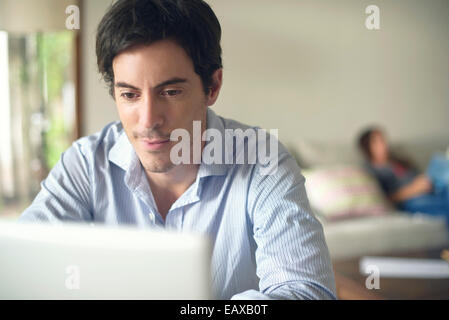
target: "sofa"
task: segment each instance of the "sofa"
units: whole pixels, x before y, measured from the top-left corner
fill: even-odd
[[[449,232],[444,218],[418,213],[403,212],[396,209],[383,194],[376,180],[368,174],[363,165],[363,160],[355,144],[329,143],[303,140],[299,140],[293,144],[286,146],[296,158],[306,180],[305,185],[311,206],[318,219],[321,221],[332,260],[356,258],[360,256],[390,254],[436,248],[449,247]],[[449,141],[428,141],[423,140],[409,143],[397,143],[392,145],[395,151],[404,156],[410,157],[421,170],[425,170],[426,166],[432,155],[438,152],[446,152]]]

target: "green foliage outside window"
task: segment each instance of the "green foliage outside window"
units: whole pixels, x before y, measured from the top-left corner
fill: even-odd
[[[47,127],[43,134],[43,142],[45,162],[48,169],[52,168],[60,158],[61,153],[69,147],[73,139],[73,121],[67,123],[66,110],[64,109],[63,92],[65,84],[73,78],[72,60],[73,45],[74,41],[73,36],[73,32],[67,31],[62,32],[41,34],[37,36],[38,58],[39,68],[42,72],[43,79],[42,84],[42,89],[45,108],[43,112],[48,122]]]

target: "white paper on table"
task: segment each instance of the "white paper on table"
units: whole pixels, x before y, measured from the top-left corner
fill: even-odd
[[[368,257],[362,257],[359,263],[360,273],[367,275],[373,273],[373,267],[377,268],[380,277],[391,278],[433,278],[438,279],[445,278],[449,278],[449,262],[439,259],[419,259],[403,258],[381,257]]]

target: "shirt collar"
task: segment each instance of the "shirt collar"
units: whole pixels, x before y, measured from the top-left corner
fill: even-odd
[[[134,160],[138,158],[133,147],[128,138],[123,128],[120,134],[115,143],[108,153],[109,160],[124,170],[129,171],[131,163],[135,162]]]
[[[229,168],[229,164],[224,164],[225,152],[230,149],[228,147],[227,149],[225,144],[227,140],[225,140],[225,129],[223,121],[214,111],[209,108],[208,107],[207,112],[206,128],[218,130],[222,138],[222,163],[217,164],[213,163],[211,164],[207,164],[203,162],[200,165],[198,173],[198,178],[210,176],[218,176],[225,175]],[[213,143],[214,139],[210,139],[211,134],[210,131],[206,131],[206,143],[204,147],[205,149],[208,144]]]
[[[108,156],[110,161],[118,166],[125,171],[124,180],[129,189],[140,194],[144,200],[148,200],[150,205],[154,205],[154,200],[151,193],[149,185],[145,176],[139,159],[124,130],[123,129],[114,145],[109,152]],[[147,194],[151,194],[150,198],[146,197]]]

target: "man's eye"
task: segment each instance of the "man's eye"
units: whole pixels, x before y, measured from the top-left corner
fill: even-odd
[[[161,95],[164,96],[174,96],[178,95],[183,91],[175,89],[171,89],[169,90],[165,90],[161,92]]]
[[[128,100],[132,100],[136,98],[137,98],[137,94],[129,92],[124,92],[126,93],[122,93],[121,96]]]

